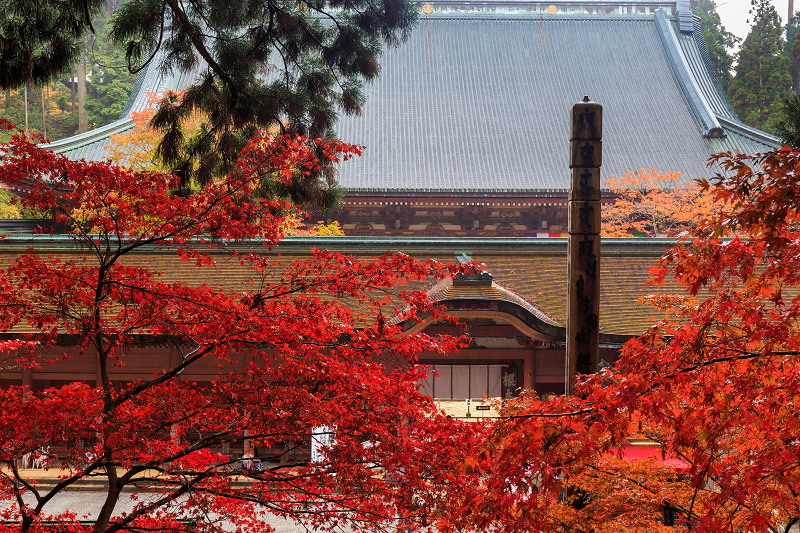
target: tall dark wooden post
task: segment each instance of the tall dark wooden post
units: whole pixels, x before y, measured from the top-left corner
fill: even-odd
[[[601,208],[600,172],[602,149],[602,106],[585,96],[583,101],[573,105],[570,144],[571,187],[569,196],[568,291],[567,325],[566,394],[573,394],[576,375],[597,372],[599,359],[599,275]]]

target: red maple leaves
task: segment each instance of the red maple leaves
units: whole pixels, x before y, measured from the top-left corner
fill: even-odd
[[[6,147],[0,179],[22,191],[25,208],[51,214],[69,227],[74,246],[46,255],[29,251],[5,266],[0,281],[0,320],[5,331],[36,331],[33,337],[2,341],[7,368],[41,369],[65,355],[77,364],[92,360],[98,379],[43,390],[11,387],[0,392],[0,490],[12,500],[28,492],[33,503],[8,507],[2,517],[20,522],[25,530],[42,526],[53,494],[83,478],[98,476],[107,480],[108,499],[93,528],[98,531],[183,528],[182,519],[204,517],[194,528],[215,530],[223,519],[245,530],[262,529],[261,511],[296,517],[318,527],[394,525],[450,531],[476,529],[500,531],[665,531],[675,524],[700,531],[781,529],[800,520],[800,397],[800,265],[799,154],[786,149],[753,158],[728,154],[715,158],[726,176],[704,185],[719,204],[697,230],[665,255],[654,274],[654,284],[671,277],[686,288],[685,294],[650,298],[664,316],[642,336],[627,343],[614,367],[583,378],[574,397],[541,399],[531,394],[506,407],[506,418],[494,427],[458,424],[437,414],[416,388],[422,372],[413,364],[419,352],[455,350],[464,339],[405,334],[391,317],[442,317],[421,292],[403,292],[403,283],[450,275],[450,268],[392,253],[367,261],[321,250],[297,261],[229,246],[234,241],[261,239],[273,247],[282,237],[285,203],[258,196],[261,179],[285,180],[316,168],[315,154],[297,139],[264,136],[253,140],[234,172],[184,198],[171,194],[172,176],[69,161],[18,139]],[[279,458],[305,447],[315,429],[326,428],[337,437],[319,461],[303,466],[242,461],[230,449]],[[24,457],[63,469],[64,477],[55,489],[36,487],[18,466]],[[111,512],[122,488],[134,484],[152,489],[155,497],[124,517]],[[199,281],[224,261],[248,273],[246,285]],[[120,370],[162,349],[167,363],[134,378],[120,379]],[[337,142],[320,141],[324,157],[343,158],[357,149]],[[57,518],[77,531],[85,527],[66,514]]]
[[[91,528],[98,531],[152,528],[167,530],[187,517],[200,519],[193,529],[218,530],[224,520],[244,529],[264,530],[263,512],[295,517],[315,526],[394,524],[397,517],[416,525],[458,481],[443,465],[453,462],[466,438],[479,432],[435,414],[432,401],[417,391],[422,372],[413,364],[421,351],[447,352],[464,343],[460,337],[405,335],[391,318],[438,317],[442,312],[421,293],[400,288],[405,282],[451,275],[447,266],[392,252],[366,261],[323,250],[293,261],[231,246],[235,241],[271,250],[282,236],[286,203],[258,195],[263,180],[285,180],[317,169],[317,153],[334,161],[358,152],[359,148],[336,141],[318,141],[316,155],[301,138],[257,136],[242,155],[235,171],[185,197],[172,194],[175,177],[155,172],[137,172],[103,163],[74,162],[35,146],[19,135],[5,150],[0,180],[20,191],[25,209],[46,213],[68,228],[73,243],[47,255],[31,250],[3,266],[0,285],[0,322],[4,331],[35,332],[23,340],[4,341],[0,349],[15,353],[7,366],[18,372],[21,361],[38,372],[67,360],[77,368],[96,368],[96,378],[45,390],[11,387],[1,392],[0,492],[17,503],[25,492],[31,503],[6,508],[3,518],[19,522],[24,530],[43,526],[53,495],[85,478],[102,477],[107,483],[106,501]],[[325,426],[335,431],[335,444],[325,451],[325,462],[291,466],[286,460],[306,447],[315,428]],[[56,487],[38,487],[19,466],[30,459],[63,473]],[[155,493],[126,516],[112,512],[123,488],[134,485]],[[245,285],[201,282],[220,263],[247,273]],[[255,452],[268,464],[237,460]],[[142,368],[141,359],[155,366]]]
[[[800,349],[800,213],[798,209],[800,154],[786,149],[754,157],[722,153],[712,160],[724,172],[712,183],[701,184],[717,199],[716,210],[688,237],[668,252],[654,272],[654,286],[671,277],[687,289],[683,295],[650,297],[665,316],[640,337],[627,343],[614,367],[583,379],[574,398],[523,398],[506,412],[510,417],[498,426],[471,469],[480,472],[478,484],[453,506],[449,531],[472,525],[506,531],[657,531],[675,526],[700,531],[785,531],[800,520]],[[640,458],[636,446],[652,447],[649,460]]]

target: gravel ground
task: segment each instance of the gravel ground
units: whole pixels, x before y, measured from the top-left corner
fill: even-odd
[[[57,514],[66,510],[78,513],[79,518],[92,519],[99,511],[103,502],[104,493],[97,491],[85,491],[76,490],[62,492],[51,501],[46,508],[49,514]],[[269,516],[265,521],[279,533],[305,533],[308,529],[293,522],[276,517]],[[134,493],[124,492],[121,497],[115,509],[115,514],[129,512],[140,499]],[[11,502],[5,502],[6,506]]]

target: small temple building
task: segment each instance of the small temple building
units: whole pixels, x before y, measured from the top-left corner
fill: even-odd
[[[465,408],[464,399],[480,402],[486,397],[514,397],[520,388],[536,390],[540,394],[563,394],[565,370],[565,326],[567,287],[566,238],[424,238],[340,237],[287,237],[277,248],[281,262],[305,259],[315,247],[368,259],[394,249],[420,259],[435,259],[443,262],[474,261],[486,266],[481,274],[443,280],[428,288],[429,296],[465,324],[472,339],[469,347],[446,357],[435,354],[421,354],[421,363],[433,366],[437,374],[423,384],[423,390],[446,404],[453,399],[458,409]],[[673,241],[658,239],[615,239],[603,244],[600,278],[600,357],[609,364],[615,360],[623,342],[643,332],[657,315],[652,308],[638,304],[652,289],[643,287],[653,265]],[[262,251],[261,242],[243,242],[227,246],[214,266],[197,271],[178,259],[175,253],[159,249],[145,249],[127,258],[129,263],[162,272],[165,280],[183,280],[192,284],[203,283],[214,289],[241,289],[262,274],[244,269],[238,261],[225,261],[232,246],[241,253]],[[30,369],[1,368],[0,385],[25,384],[39,391],[77,380],[94,385],[98,378],[97,360],[89,353]],[[136,347],[128,349],[125,365],[111,369],[113,380],[130,381],[150,377],[155,369],[169,368],[181,351],[170,341],[139,335]],[[30,249],[63,260],[76,260],[85,253],[66,235],[7,235],[0,250],[0,263],[5,264]],[[217,376],[216,360],[191,366],[181,377],[192,381],[207,382]],[[462,334],[454,325],[425,321],[401,325],[409,332]],[[34,331],[23,326],[1,335],[6,338]],[[67,347],[76,341],[64,337],[61,342]],[[676,291],[676,287],[667,286],[662,291]],[[63,348],[51,354],[55,360]]]

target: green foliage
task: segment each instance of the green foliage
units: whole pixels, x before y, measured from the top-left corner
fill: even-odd
[[[723,89],[727,92],[732,80],[731,72],[733,65],[733,56],[728,52],[741,40],[726,30],[722,23],[713,0],[691,0],[691,12],[700,18],[702,32],[713,70]]]
[[[77,115],[71,108],[71,97],[69,88],[61,81],[56,81],[46,86],[45,95],[47,134],[47,139],[56,140],[73,135],[77,128]],[[8,98],[3,95],[0,111],[0,117],[20,125],[24,124],[24,92],[21,90],[11,91]],[[44,124],[41,110],[42,88],[37,86],[28,96],[29,122],[31,133],[44,133]],[[0,135],[1,140],[9,140],[9,134],[3,131]]]
[[[97,33],[89,34],[81,46],[85,46],[89,76],[86,105],[89,123],[94,127],[102,126],[120,118],[129,98],[136,76],[128,71],[125,52],[110,41],[107,32],[108,15],[115,7],[117,0],[106,0],[103,4],[105,9],[98,12],[91,22]],[[42,85],[37,85],[28,95],[29,124],[31,132],[45,133],[49,140],[58,140],[75,134],[78,126],[77,110],[71,90],[73,71],[67,70],[62,72],[60,78],[46,84],[45,97],[46,118],[42,118]],[[20,126],[25,123],[24,115],[25,111],[23,89],[8,93],[8,98],[3,97],[3,117]],[[0,133],[0,139],[8,139]]]
[[[30,81],[38,85],[49,82],[70,68],[78,59],[80,52],[80,40],[89,26],[89,17],[101,7],[103,0],[40,0],[34,1],[0,0],[0,89],[17,88]]]
[[[782,52],[784,48],[783,31],[777,12],[768,0],[753,0],[750,12],[752,19],[751,29],[741,48],[735,76],[731,84],[729,93],[732,106],[742,120],[749,125],[769,131],[773,130],[781,112],[781,103],[790,90],[791,79],[786,58]]]
[[[86,105],[89,123],[98,126],[112,122],[120,117],[128,101],[136,76],[128,70],[124,51],[110,41],[106,30],[108,19],[102,12],[95,22],[97,30],[97,35],[91,37],[87,43],[87,56],[91,73],[90,80],[87,84],[87,100]]]
[[[784,100],[782,115],[776,124],[775,131],[778,136],[781,137],[782,141],[794,148],[800,147],[800,96],[793,92],[789,97]]]
[[[56,99],[56,104],[60,111],[63,112],[67,111],[69,107],[69,103],[67,97],[64,95],[59,95]]]

